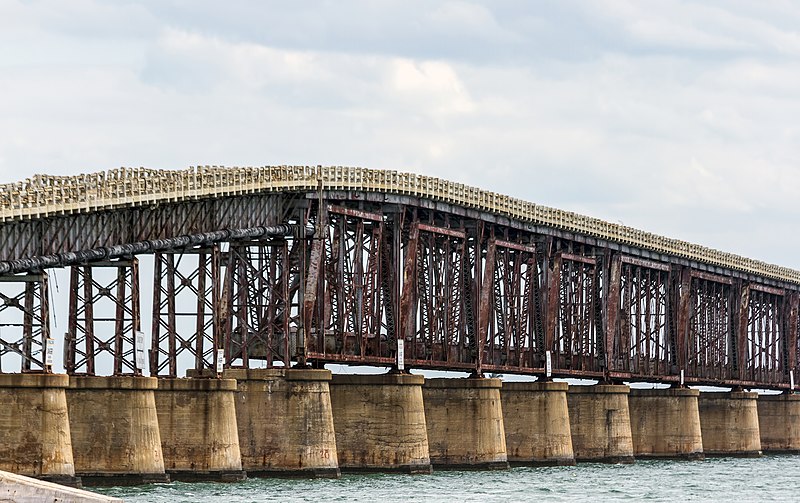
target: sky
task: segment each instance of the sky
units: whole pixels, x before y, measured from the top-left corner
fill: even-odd
[[[39,174],[79,174],[129,165],[178,170],[194,165],[346,165],[414,172],[443,178],[799,269],[800,233],[794,232],[800,209],[800,3],[788,1],[523,1],[196,1],[0,0],[0,184]]]

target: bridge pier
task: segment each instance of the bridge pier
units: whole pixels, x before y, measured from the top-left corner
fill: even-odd
[[[761,446],[763,452],[789,453],[800,454],[800,394],[781,394],[779,395],[760,395],[757,400],[757,407]]]
[[[423,388],[424,407],[431,462],[435,468],[470,469],[505,469],[509,467],[507,455],[500,394],[501,380],[492,378],[471,378],[465,379],[438,378],[426,379]]]
[[[65,390],[69,382],[69,376],[62,374],[0,374],[0,470],[72,486],[80,486],[80,478],[75,477],[75,472]]]
[[[567,397],[570,424],[574,454],[577,461],[617,463],[634,463],[634,457],[628,400],[629,387],[624,385],[598,385],[589,386],[569,386]]]
[[[237,481],[246,478],[242,465],[235,409],[236,380],[230,379],[219,379],[199,378],[181,379],[163,378],[159,380],[155,398],[165,469],[172,480],[196,480]]]
[[[266,476],[339,477],[339,471],[329,386],[331,375],[329,370],[274,369],[227,369],[222,377],[237,379],[235,405],[243,469],[251,476]]]
[[[634,455],[637,458],[659,458],[704,459],[703,442],[698,405],[699,390],[681,388],[670,389],[631,389],[628,399]]]
[[[107,377],[87,376],[70,376],[67,392],[67,401],[76,475],[80,475],[84,483],[120,485],[160,482],[169,482],[169,477],[165,473],[154,393],[158,386],[157,379],[150,377],[116,376]]]
[[[568,383],[560,382],[504,382],[501,391],[503,417],[508,459],[512,465],[575,465],[575,460],[571,436],[567,400]]]
[[[729,392],[701,392],[699,396],[699,411],[703,440],[704,454],[709,456],[757,457],[761,455],[761,446],[758,414],[757,409],[757,393],[737,391]]]
[[[405,374],[384,374],[380,375],[334,375],[330,387],[337,452],[340,469],[352,471],[397,471],[407,473],[431,473],[431,468],[422,391],[424,376]]]

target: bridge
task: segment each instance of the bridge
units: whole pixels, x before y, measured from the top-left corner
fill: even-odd
[[[0,372],[47,376],[52,373],[54,344],[50,328],[49,270],[69,268],[69,319],[63,347],[63,367],[71,382],[94,376],[178,378],[236,376],[247,381],[248,371],[313,371],[331,363],[388,367],[402,380],[410,368],[468,372],[476,380],[489,373],[537,376],[544,386],[554,377],[593,379],[613,388],[627,382],[667,383],[679,390],[690,384],[789,391],[793,391],[799,348],[800,272],[429,176],[359,168],[283,166],[256,168],[200,167],[176,171],[125,168],[78,176],[39,176],[0,187],[0,315],[13,316],[0,333]],[[151,340],[145,341],[140,293],[153,288]],[[152,261],[153,277],[140,278],[139,260],[146,255]]]

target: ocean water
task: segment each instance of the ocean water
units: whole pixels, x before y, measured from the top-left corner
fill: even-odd
[[[444,502],[475,503],[519,501],[562,502],[591,501],[612,501],[679,502],[690,501],[783,502],[800,501],[800,456],[770,455],[755,459],[725,458],[710,458],[704,461],[638,461],[631,465],[614,465],[587,463],[571,467],[514,468],[502,471],[438,471],[430,475],[371,474],[367,475],[344,474],[340,480],[272,479],[250,479],[236,483],[175,483],[133,487],[118,487],[94,489],[98,492],[123,498],[127,502],[184,503],[201,501],[235,503],[272,501],[283,502]]]

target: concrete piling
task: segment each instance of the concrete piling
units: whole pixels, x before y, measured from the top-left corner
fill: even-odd
[[[701,392],[699,396],[699,411],[705,456],[722,456],[757,457],[761,455],[761,446],[758,414],[757,409],[757,393],[737,391],[729,392]]]
[[[111,485],[168,482],[169,478],[165,473],[154,393],[158,385],[156,378],[125,376],[99,377],[90,376],[70,376],[67,392],[67,401],[76,475],[80,476],[85,484],[107,484]]]
[[[65,485],[80,486],[80,479],[76,477],[65,390],[69,382],[69,376],[61,374],[0,374],[0,469]]]
[[[423,394],[426,423],[431,462],[435,468],[472,469],[508,469],[508,463],[500,393],[501,383],[500,379],[488,378],[473,378],[465,379],[437,378],[424,380]]]
[[[628,400],[629,387],[622,385],[598,385],[591,386],[570,386],[567,397],[568,401],[569,417],[574,453],[577,461],[584,461],[618,463],[632,463],[634,459]]]
[[[246,478],[242,465],[234,402],[236,390],[236,381],[232,379],[191,378],[187,379],[159,379],[155,398],[165,469],[172,480],[200,480],[237,481]]]
[[[236,379],[237,383],[235,405],[243,469],[251,476],[339,477],[339,472],[329,386],[332,374],[328,370],[284,369],[227,369],[222,377]]]
[[[502,407],[508,460],[511,465],[575,465],[575,460],[571,436],[567,400],[568,383],[560,382],[504,382],[501,391]]]
[[[760,395],[757,400],[757,407],[761,446],[763,452],[800,454],[800,394],[781,394],[779,395]]]
[[[337,451],[340,469],[344,471],[397,471],[407,473],[431,473],[431,467],[422,392],[424,377],[410,374],[384,374],[380,375],[334,375],[330,386]]]
[[[698,406],[699,390],[681,388],[670,389],[631,389],[628,397],[634,454],[635,458],[657,458],[704,459],[703,444]]]

